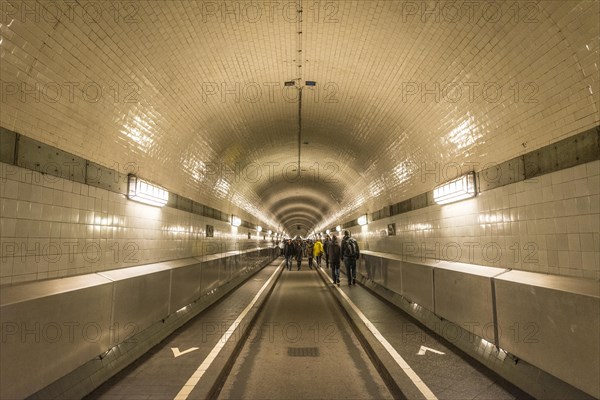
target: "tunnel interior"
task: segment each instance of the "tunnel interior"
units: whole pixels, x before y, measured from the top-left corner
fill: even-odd
[[[597,61],[598,41],[595,2],[548,2],[541,3],[459,4],[404,2],[346,2],[269,4],[203,2],[199,3],[133,2],[121,8],[89,2],[69,8],[61,2],[51,6],[6,3],[3,13],[3,127],[120,172],[132,172],[175,193],[277,232],[308,236],[425,192],[465,172],[482,170],[594,126],[597,122]]]
[[[107,353],[123,344],[107,336],[94,343],[84,342],[58,367],[39,371],[37,382],[26,382],[23,371],[38,363],[39,354],[56,355],[70,344],[36,347],[17,340],[28,313],[49,324],[96,315],[105,332],[115,321],[136,320],[145,344],[153,327],[203,298],[217,298],[273,259],[275,246],[285,237],[312,237],[349,230],[366,256],[359,264],[367,284],[383,288],[433,316],[460,323],[491,320],[508,327],[513,318],[539,318],[546,313],[572,330],[550,335],[544,345],[560,348],[559,355],[578,353],[584,361],[569,369],[538,348],[506,343],[516,355],[597,398],[598,357],[584,349],[598,345],[582,332],[597,332],[600,270],[600,132],[599,95],[600,10],[598,1],[291,1],[285,2],[153,1],[4,1],[0,9],[0,120],[1,228],[0,287],[2,324],[15,329],[3,343],[2,380],[18,382],[0,396],[26,397]],[[158,207],[137,202],[131,192],[133,178],[146,182],[165,203]],[[439,191],[457,187],[456,179],[470,181],[469,199],[440,205]],[[433,301],[448,297],[448,306]],[[520,310],[514,298],[528,305]]]

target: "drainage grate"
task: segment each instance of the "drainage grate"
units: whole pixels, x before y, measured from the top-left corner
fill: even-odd
[[[288,356],[297,357],[319,357],[319,348],[317,347],[288,347]]]

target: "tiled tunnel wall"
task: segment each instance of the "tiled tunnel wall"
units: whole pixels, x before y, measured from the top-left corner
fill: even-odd
[[[398,254],[408,259],[439,260],[454,261],[560,275],[600,280],[600,161],[594,161],[480,193],[476,198],[445,206],[434,205],[372,222],[362,227],[356,226],[350,230],[360,241],[362,248],[374,251]],[[395,224],[396,236],[388,236],[388,224]]]
[[[232,228],[229,223],[172,207],[154,208],[130,201],[121,193],[5,163],[0,163],[3,178],[0,186],[1,232],[0,285],[88,273],[266,245],[272,242],[254,231],[248,240],[248,228]],[[481,192],[475,199],[443,206],[434,205],[375,221],[366,226],[351,229],[360,240],[364,249],[393,253],[408,258],[455,261],[600,280],[600,161],[596,160]],[[214,226],[214,237],[208,239],[205,234],[207,224]],[[388,224],[395,224],[395,235],[388,235]]]
[[[2,182],[0,186],[1,218],[1,245],[0,284],[10,284],[96,272],[189,257],[196,257],[235,250],[270,246],[272,241],[253,232],[250,240],[246,228],[233,228],[229,223],[169,207],[159,208],[148,206],[131,201],[121,194],[88,185],[6,164],[0,163],[2,170]],[[205,234],[207,224],[214,226],[214,237],[208,239]]]

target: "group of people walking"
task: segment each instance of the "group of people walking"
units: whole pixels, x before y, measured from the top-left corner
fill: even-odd
[[[286,269],[291,271],[295,259],[298,271],[302,270],[301,269],[302,260],[305,256],[308,260],[308,265],[309,269],[321,267],[322,257],[324,256],[327,269],[331,268],[331,272],[334,285],[340,286],[340,265],[342,260],[345,266],[349,285],[356,285],[356,261],[360,255],[359,247],[357,241],[351,237],[350,232],[346,230],[340,244],[336,235],[330,236],[326,235],[323,243],[318,237],[315,241],[310,239],[304,240],[298,237],[294,240],[288,238],[280,247],[286,263]]]
[[[291,271],[294,259],[297,263],[297,270],[301,270],[301,264],[304,257],[308,258],[308,265],[311,270],[315,266],[321,266],[321,259],[324,252],[323,246],[320,240],[318,239],[314,241],[310,239],[306,240],[302,240],[299,236],[295,240],[289,239],[283,244],[282,251],[286,261],[286,268]]]

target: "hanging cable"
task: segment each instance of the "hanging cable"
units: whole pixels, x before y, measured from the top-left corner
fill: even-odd
[[[302,136],[302,76],[303,78],[302,69],[303,58],[302,49],[302,33],[303,35],[302,24],[303,20],[302,0],[297,0],[297,71],[298,105],[298,158],[297,173],[299,178],[301,174],[301,158]]]

